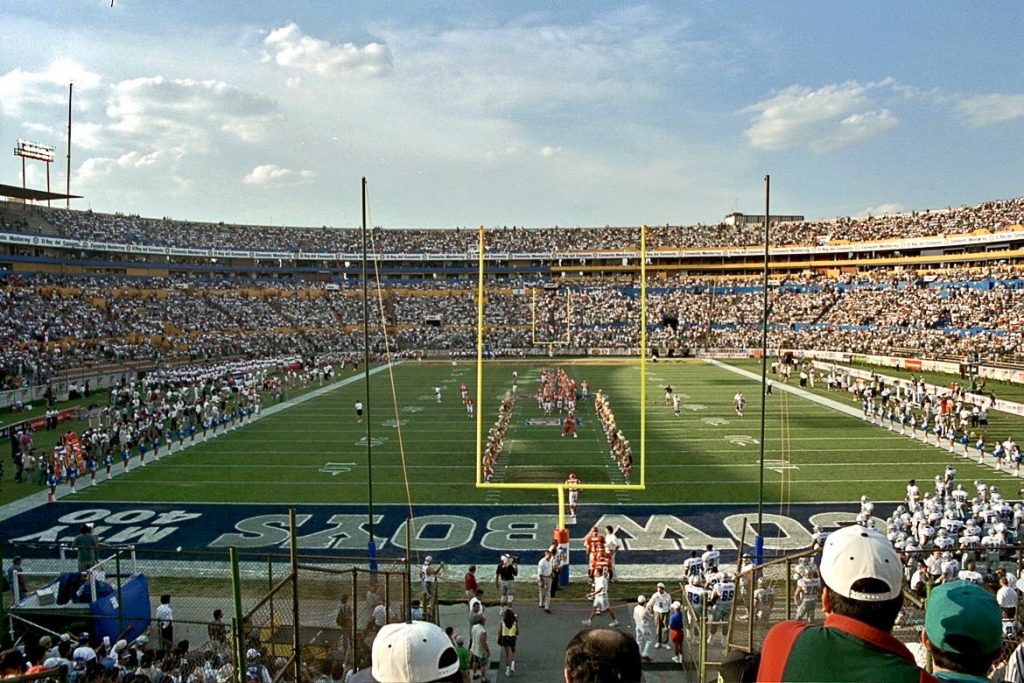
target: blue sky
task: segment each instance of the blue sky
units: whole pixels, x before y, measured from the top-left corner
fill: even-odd
[[[24,0],[0,5],[0,141],[12,149],[18,137],[57,147],[52,184],[63,188],[67,82],[75,80],[72,192],[86,196],[75,207],[225,222],[349,226],[359,224],[359,177],[369,178],[372,223],[392,227],[611,225],[717,222],[729,211],[758,212],[762,207],[762,176],[773,175],[773,211],[819,217],[942,207],[1024,195],[1024,57],[1017,48],[1024,3],[752,2],[563,3],[114,0]],[[0,165],[0,182],[20,184],[20,162],[11,154]],[[29,168],[29,185],[45,186],[43,167]]]

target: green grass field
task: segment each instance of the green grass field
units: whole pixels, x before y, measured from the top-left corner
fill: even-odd
[[[162,461],[79,492],[78,501],[356,503],[367,502],[368,474],[364,424],[356,423],[352,406],[365,390],[359,380]],[[582,503],[713,503],[757,501],[760,405],[754,381],[698,361],[648,364],[647,487],[644,491],[584,491]],[[465,382],[475,395],[475,366],[463,362],[455,375],[447,363],[405,363],[393,369],[397,409],[386,369],[372,376],[369,420],[373,442],[373,503],[407,503],[407,490],[414,504],[477,503],[502,504],[556,502],[554,491],[487,490],[474,487],[475,426],[459,400],[459,384]],[[908,478],[928,481],[955,456],[778,389],[767,405],[765,499],[769,503],[854,501],[863,493],[877,500],[901,500]],[[622,476],[609,457],[591,402],[579,406],[583,422],[578,440],[561,438],[559,427],[527,426],[526,419],[542,415],[531,396],[544,361],[488,363],[482,403],[485,433],[496,417],[499,397],[511,386],[511,370],[518,369],[520,393],[495,481],[561,482],[571,470],[588,483],[622,483]],[[589,379],[591,390],[602,389],[610,398],[620,426],[633,445],[637,461],[633,483],[639,482],[639,364],[589,361],[556,361],[578,380]],[[982,478],[1016,492],[1009,476],[955,457],[962,480]],[[684,396],[682,415],[676,418],[664,403],[663,385],[668,382]],[[745,416],[734,415],[731,397],[740,390],[749,398]],[[1024,421],[999,415],[993,429],[1020,429]],[[434,401],[433,386],[443,386],[442,403]],[[828,398],[850,405],[851,400],[832,393]],[[740,366],[756,370],[757,363],[743,362]]]

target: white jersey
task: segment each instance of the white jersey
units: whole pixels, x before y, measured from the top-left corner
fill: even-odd
[[[733,581],[717,583],[714,587],[713,592],[716,598],[716,605],[721,606],[730,606],[734,599],[736,591],[736,587]]]
[[[704,588],[698,586],[686,585],[685,590],[687,600],[695,612],[699,615],[701,611],[706,592]]]
[[[815,602],[819,599],[821,590],[821,583],[819,578],[809,578],[805,577],[798,580],[797,585],[801,592],[801,599],[805,602]]]
[[[767,611],[770,611],[774,604],[774,590],[769,587],[761,587],[754,590],[754,600],[758,610],[761,614],[758,615],[763,618],[767,616]]]
[[[979,572],[971,570],[962,570],[958,572],[957,577],[959,580],[966,581],[982,586],[984,585],[984,576]]]
[[[707,570],[718,567],[720,552],[713,549],[704,552],[701,557],[703,568]]]
[[[684,575],[688,576],[701,573],[700,572],[703,562],[701,557],[697,556],[698,557],[692,557],[685,559],[683,565],[684,571]]]

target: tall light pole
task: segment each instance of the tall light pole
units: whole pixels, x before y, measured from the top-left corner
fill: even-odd
[[[366,441],[367,455],[368,501],[368,530],[369,534],[368,549],[371,571],[377,571],[376,548],[374,534],[373,493],[372,472],[371,408],[370,403],[369,326],[368,280],[367,267],[368,254],[367,245],[367,181],[363,176],[361,186],[362,226],[362,255],[361,274],[363,289],[364,372]]]
[[[755,538],[755,556],[757,565],[762,563],[764,539],[763,534],[764,482],[765,464],[765,431],[767,395],[766,391],[769,312],[768,288],[769,282],[770,192],[770,175],[765,175],[764,180],[765,202],[764,229],[764,246],[762,292],[761,386],[760,442],[759,447],[759,480],[757,518],[757,532]]]
[[[66,208],[70,209],[70,191],[71,169],[71,140],[72,118],[73,83],[69,83],[68,117],[67,134],[67,156],[66,179]]]

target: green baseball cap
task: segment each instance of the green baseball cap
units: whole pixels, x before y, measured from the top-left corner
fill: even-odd
[[[993,595],[983,588],[968,581],[955,581],[943,584],[933,590],[926,605],[925,618],[925,631],[931,644],[940,651],[969,655],[980,655],[994,652],[1002,643],[1001,611]]]

